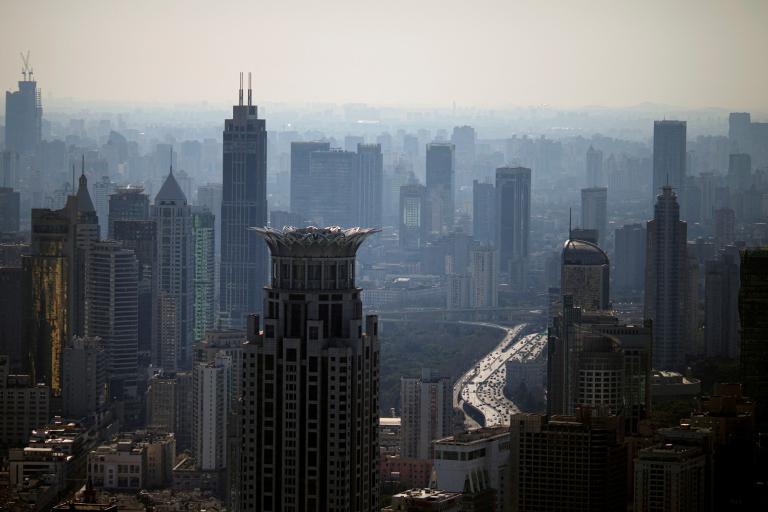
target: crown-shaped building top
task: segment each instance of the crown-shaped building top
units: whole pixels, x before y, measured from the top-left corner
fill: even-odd
[[[358,227],[342,228],[338,226],[320,227],[311,226],[300,228],[285,226],[281,230],[268,227],[255,227],[251,228],[262,236],[271,250],[272,256],[323,258],[354,257],[361,244],[371,235],[381,230],[376,228],[364,228]]]

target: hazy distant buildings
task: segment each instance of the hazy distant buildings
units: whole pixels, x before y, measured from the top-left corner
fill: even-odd
[[[653,155],[653,183],[652,194],[655,198],[663,186],[667,185],[674,189],[684,203],[683,193],[685,182],[687,160],[686,143],[686,122],[680,121],[665,120],[654,122]]]
[[[526,285],[528,258],[529,254],[531,187],[531,170],[523,167],[512,168],[504,167],[496,170],[496,247],[499,252],[499,260],[500,272],[509,276],[510,284],[520,289],[525,289]]]
[[[493,244],[496,242],[496,193],[493,183],[482,183],[475,180],[473,184],[473,238],[478,241]]]
[[[214,213],[203,207],[192,207],[192,233],[194,249],[194,275],[193,279],[194,295],[194,310],[193,341],[199,341],[203,339],[207,330],[213,328],[215,317],[215,223]]]
[[[605,179],[603,171],[603,151],[597,150],[590,146],[586,154],[586,186],[590,188],[604,187],[605,183]]]
[[[357,151],[359,162],[359,188],[358,225],[368,227],[381,227],[383,220],[383,157],[380,144],[358,144]]]
[[[109,196],[108,223],[108,238],[113,240],[116,239],[114,225],[116,221],[133,220],[147,220],[149,217],[149,198],[144,192],[143,187],[131,186],[119,187]]]
[[[498,294],[497,290],[498,274],[498,255],[493,246],[481,244],[471,248],[469,256],[470,260],[469,265],[470,284],[469,297],[469,306],[475,308],[490,308],[498,306]]]
[[[215,233],[215,253],[216,261],[219,260],[221,252],[221,211],[223,187],[218,183],[209,183],[198,187],[197,192],[197,205],[207,208],[213,214],[215,218],[214,235]],[[219,293],[218,288],[215,293]],[[219,269],[215,270],[218,274]]]
[[[233,106],[233,118],[225,120],[223,155],[223,193],[221,213],[221,261],[219,303],[219,321],[223,327],[243,328],[246,316],[261,309],[262,288],[266,280],[268,271],[266,246],[250,228],[267,225],[268,215],[266,184],[267,178],[267,136],[265,119],[258,119],[257,106],[251,104],[250,74],[247,105],[243,105],[242,75],[238,105]]]
[[[310,203],[313,192],[310,182],[310,156],[312,152],[319,151],[326,151],[330,150],[330,143],[326,142],[292,142],[290,153],[290,202],[291,212],[299,214],[307,218],[310,211],[309,210]]]
[[[476,155],[476,146],[477,136],[474,128],[470,126],[454,126],[451,138],[451,142],[455,148],[455,164],[456,168],[457,182],[463,185],[468,185],[471,181],[474,174],[474,170]]]
[[[613,273],[615,290],[620,292],[637,291],[641,292],[644,288],[645,257],[646,231],[642,224],[629,224],[616,229],[614,233],[615,239],[615,257],[613,261],[614,269]]]
[[[193,278],[194,250],[191,209],[171,170],[156,197],[152,210],[152,217],[157,225],[157,275],[155,281],[157,289],[155,294],[156,314],[155,344],[153,358],[154,364],[166,370],[176,370],[184,368],[191,360],[191,351],[194,314],[193,308],[194,300]]]
[[[371,231],[355,229],[304,228],[290,231],[261,230],[272,252],[273,278],[265,290],[264,323],[262,332],[258,315],[250,318],[243,358],[243,389],[254,394],[242,401],[241,458],[239,496],[240,510],[284,510],[295,507],[310,511],[337,510],[379,511],[378,468],[378,397],[379,363],[378,324],[376,316],[363,318],[360,297],[354,278],[355,252]]]
[[[687,275],[687,224],[680,220],[680,207],[677,201],[677,197],[670,186],[663,186],[662,193],[657,196],[654,219],[647,222],[647,242],[645,282],[645,302],[644,317],[653,321],[654,335],[653,360],[655,369],[675,369],[682,366],[686,336],[686,297],[688,284]]]
[[[0,233],[14,233],[19,231],[20,223],[20,194],[12,189],[4,187],[0,187]]]
[[[310,154],[310,164],[309,181],[312,191],[307,212],[308,220],[316,225],[329,226],[350,226],[359,225],[359,208],[363,200],[359,197],[359,161],[356,153],[334,149],[324,151],[315,151]],[[375,157],[369,155],[369,165]]]
[[[426,154],[426,188],[432,211],[432,231],[440,233],[450,231],[454,224],[455,165],[454,144],[433,142],[427,145]]]
[[[592,229],[598,231],[598,245],[603,246],[608,237],[607,200],[607,188],[587,188],[581,190],[581,227],[584,229]]]
[[[416,250],[426,244],[431,224],[431,215],[426,187],[420,184],[410,184],[400,187],[399,216],[399,244],[401,249]]]
[[[446,437],[453,433],[453,416],[452,387],[450,379],[433,375],[429,369],[422,369],[421,378],[409,378],[401,377],[401,446],[400,451],[401,457],[409,458],[428,459],[433,459],[433,450],[432,441]]]
[[[40,143],[42,131],[42,115],[41,94],[37,86],[37,82],[33,80],[33,73],[24,71],[24,80],[18,82],[18,92],[6,91],[5,104],[5,149],[21,154],[33,153]]]

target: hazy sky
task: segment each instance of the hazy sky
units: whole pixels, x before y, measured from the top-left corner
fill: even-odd
[[[768,0],[561,0],[376,0],[239,0],[223,1],[0,0],[0,87],[11,90],[20,76],[20,51],[28,49],[44,96],[133,102],[234,102],[239,71],[253,71],[255,102],[365,102],[390,105],[463,106],[541,105],[572,106],[627,106],[650,102],[691,107],[713,106],[755,110],[768,108]]]

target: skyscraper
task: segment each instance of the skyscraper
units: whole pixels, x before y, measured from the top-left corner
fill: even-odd
[[[470,250],[470,255],[469,271],[471,279],[470,289],[469,306],[477,308],[490,308],[498,306],[498,294],[497,290],[498,274],[498,256],[494,247],[488,244],[479,243]]]
[[[261,290],[267,278],[267,260],[266,245],[248,228],[267,225],[267,136],[265,120],[258,118],[257,106],[252,105],[252,94],[249,81],[247,105],[243,105],[242,74],[239,94],[239,104],[233,107],[233,118],[225,120],[223,156],[223,193],[221,213],[221,256],[219,320],[224,327],[243,328],[247,314],[259,311],[261,307]]]
[[[426,184],[427,192],[432,208],[432,231],[440,233],[450,231],[454,224],[455,165],[454,144],[433,142],[427,145],[426,154]]]
[[[509,275],[511,285],[525,289],[527,274],[527,262],[529,254],[531,183],[531,169],[521,167],[513,168],[503,167],[496,170],[496,219],[497,223],[496,232],[496,246],[499,251],[500,272]]]
[[[664,186],[661,194],[657,196],[654,219],[647,222],[647,230],[644,317],[653,321],[654,334],[653,357],[654,369],[677,369],[682,365],[686,335],[685,322],[687,279],[687,224],[680,220],[680,207],[671,186]]]
[[[728,184],[731,194],[734,194],[748,190],[752,184],[752,164],[750,154],[738,153],[729,155]]]
[[[232,359],[224,353],[219,353],[211,363],[199,363],[194,366],[193,373],[193,395],[192,434],[194,450],[198,466],[205,471],[226,469],[228,463],[227,434],[230,407],[232,372],[234,371]]]
[[[476,144],[477,136],[474,127],[464,125],[454,127],[451,138],[451,143],[455,146],[456,164],[456,173],[460,186],[469,185],[473,177],[476,153]]]
[[[615,229],[615,257],[613,262],[614,268],[614,289],[622,292],[635,291],[642,291],[644,286],[646,230],[642,224],[629,224]]]
[[[108,383],[107,376],[109,361],[100,338],[84,337],[74,337],[63,350],[62,362],[64,380],[63,387],[62,408],[65,415],[70,418],[83,418],[93,413],[107,401]]]
[[[653,172],[652,193],[654,198],[662,187],[668,185],[677,191],[683,202],[682,192],[684,188],[687,162],[686,143],[686,122],[680,121],[665,120],[654,122],[653,155]]]
[[[310,154],[315,151],[326,151],[330,150],[330,144],[327,142],[291,142],[291,155],[290,166],[291,170],[290,181],[290,202],[291,212],[299,214],[307,218],[309,211],[309,206],[313,191],[309,180],[310,170]]]
[[[562,252],[561,282],[560,287],[561,295],[569,295],[573,297],[574,306],[593,311],[608,310],[610,301],[609,294],[610,281],[609,276],[610,263],[604,251],[594,244],[586,241],[571,238],[565,242]]]
[[[586,186],[589,188],[601,187],[605,185],[605,178],[603,174],[603,151],[597,150],[590,146],[586,154]]]
[[[157,289],[155,296],[156,313],[155,344],[153,352],[153,363],[166,370],[186,369],[191,361],[192,330],[194,317],[193,304],[194,250],[191,210],[183,193],[175,179],[172,168],[157,195],[152,210],[152,217],[157,225],[157,248],[156,283]]]
[[[326,151],[313,151],[310,155],[310,163],[309,182],[312,193],[309,199],[307,214],[308,220],[318,225],[327,225],[350,226],[358,224],[360,213],[359,209],[362,201],[360,197],[360,179],[358,154],[336,149]]]
[[[357,144],[357,151],[359,162],[359,204],[358,208],[359,216],[358,222],[360,225],[378,227],[382,225],[383,205],[383,157],[380,144]]]
[[[85,334],[89,337],[100,337],[106,351],[108,363],[108,381],[110,385],[110,397],[137,397],[138,358],[138,317],[139,313],[138,292],[138,265],[134,252],[123,247],[120,242],[111,241],[93,243],[88,255],[86,270],[86,283]]]
[[[108,225],[108,238],[115,240],[115,234],[114,225],[116,221],[127,220],[147,220],[149,217],[149,199],[143,188],[139,186],[126,186],[119,187],[109,196]]]
[[[473,180],[473,238],[478,241],[493,244],[496,242],[496,193],[493,183],[483,183]]]
[[[730,113],[729,118],[729,132],[728,134],[731,146],[731,152],[749,153],[752,149],[751,116],[749,113]]]
[[[450,378],[433,375],[430,369],[422,369],[420,378],[409,378],[401,377],[401,444],[400,453],[401,457],[409,458],[432,459],[433,455],[432,442],[453,434],[453,390]]]
[[[6,91],[5,106],[5,148],[20,154],[33,153],[37,148],[41,140],[42,120],[41,94],[33,77],[33,71],[28,68],[27,55],[22,73],[24,79],[18,82],[18,92]]]
[[[204,207],[192,207],[192,231],[194,250],[194,275],[193,279],[194,295],[194,313],[193,340],[197,342],[204,339],[206,331],[214,327],[215,311],[215,229],[214,214]]]
[[[745,394],[755,400],[758,408],[757,417],[760,424],[759,428],[764,430],[768,425],[768,360],[766,356],[768,352],[768,297],[768,247],[741,250],[739,305],[739,311],[741,327],[740,368]]]
[[[223,189],[221,184],[217,183],[210,183],[198,187],[197,194],[197,204],[206,208],[215,215],[215,224],[214,228],[215,238],[215,253],[216,261],[219,261],[221,253],[221,215],[222,195]],[[215,293],[219,293],[218,286]]]
[[[272,253],[272,281],[265,289],[264,330],[259,332],[259,316],[250,317],[243,357],[243,387],[239,500],[241,510],[279,511],[284,510],[337,510],[378,511],[378,405],[379,359],[378,324],[376,315],[363,318],[360,291],[354,284],[355,252],[373,229],[306,228],[281,231],[258,227]]]
[[[399,244],[401,249],[414,250],[418,249],[426,243],[430,228],[430,211],[426,188],[420,184],[408,184],[400,187],[400,199],[399,206],[400,214],[399,233]]]
[[[715,260],[707,261],[705,268],[705,285],[704,318],[706,326],[704,333],[704,343],[707,357],[718,357],[735,359],[738,355],[739,341],[738,307],[739,287],[739,268],[738,255],[734,246],[720,252]]]
[[[581,227],[584,229],[592,229],[598,231],[598,244],[603,247],[608,237],[607,202],[607,188],[587,188],[581,190]]]
[[[19,231],[20,219],[20,194],[12,189],[4,187],[0,187],[0,233],[14,233]]]

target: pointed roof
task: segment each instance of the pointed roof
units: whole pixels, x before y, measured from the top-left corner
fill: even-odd
[[[79,212],[96,212],[87,187],[87,179],[83,171],[79,179],[79,186],[76,194],[77,200],[77,207]]]
[[[181,201],[186,203],[187,199],[181,188],[175,178],[171,169],[163,184],[155,198],[155,203],[162,201]]]

